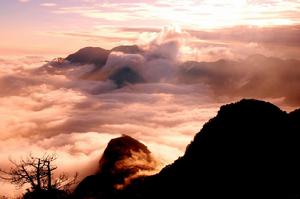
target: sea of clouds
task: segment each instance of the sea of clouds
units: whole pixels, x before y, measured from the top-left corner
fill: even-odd
[[[258,55],[250,56],[233,56],[237,49],[224,49],[217,46],[209,46],[201,48],[196,54],[203,53],[201,58],[193,56],[196,50],[189,46],[189,41],[194,38],[190,34],[175,27],[165,27],[161,32],[150,35],[141,35],[146,38],[141,46],[145,52],[141,54],[126,54],[119,52],[112,52],[109,56],[105,66],[96,72],[105,77],[100,80],[91,80],[82,76],[94,70],[94,65],[74,65],[69,62],[64,62],[59,66],[55,66],[55,62],[44,62],[46,58],[30,56],[12,59],[0,58],[0,156],[1,168],[10,168],[9,158],[16,160],[29,154],[57,153],[58,158],[55,163],[59,166],[58,172],[65,172],[71,174],[78,172],[81,178],[92,173],[97,170],[100,157],[110,139],[126,134],[133,137],[146,144],[160,163],[160,167],[170,163],[183,154],[187,145],[201,128],[203,124],[216,114],[221,104],[231,102],[244,97],[264,99],[271,101],[288,111],[300,105],[300,74],[299,61]],[[111,80],[104,76],[126,66],[135,71],[143,78],[144,82],[136,84],[127,84],[120,88]],[[18,193],[13,186],[4,182],[0,182],[0,194],[13,196]],[[185,62],[193,57],[195,62],[186,62]]]

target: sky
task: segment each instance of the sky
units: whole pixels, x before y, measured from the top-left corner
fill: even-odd
[[[95,171],[102,153],[110,139],[126,134],[135,138],[147,145],[158,162],[158,170],[171,163],[184,153],[186,147],[207,121],[216,115],[221,105],[237,101],[243,98],[254,98],[269,101],[288,112],[300,107],[300,1],[282,0],[199,0],[173,1],[169,0],[145,1],[129,0],[125,1],[75,0],[0,0],[0,164],[0,168],[10,168],[9,158],[16,159],[29,154],[57,153],[58,172],[79,173],[81,179]],[[74,64],[65,60],[60,63],[52,59],[65,56],[87,46],[101,47],[107,49],[122,45],[131,45],[136,43],[144,53],[130,54],[118,52],[110,52],[105,65],[99,70],[92,64]],[[110,77],[126,67],[130,67],[144,81],[136,84],[125,84],[120,88]],[[0,195],[17,196],[22,190],[17,190],[8,183],[0,181]]]
[[[130,0],[126,1],[122,0],[68,0],[64,1],[58,0],[0,0],[0,7],[1,11],[0,18],[1,29],[0,36],[1,40],[0,49],[0,54],[5,55],[28,54],[32,55],[41,54],[65,55],[85,46],[94,45],[110,48],[120,44],[134,43],[138,41],[139,36],[141,32],[151,32],[160,30],[163,26],[172,24],[177,25],[184,29],[200,31],[240,26],[256,26],[260,27],[289,26],[299,24],[300,1],[284,0],[226,0],[222,1],[212,0],[192,0],[180,1],[168,0],[144,1]]]

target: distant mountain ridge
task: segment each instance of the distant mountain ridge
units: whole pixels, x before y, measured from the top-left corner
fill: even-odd
[[[300,61],[291,59],[283,59],[256,54],[237,60],[223,59],[208,62],[202,61],[184,61],[174,60],[170,57],[159,56],[151,54],[151,50],[145,50],[135,45],[122,46],[118,46],[109,50],[97,47],[89,47],[83,48],[63,59],[53,60],[46,69],[48,71],[63,70],[65,68],[69,69],[73,67],[83,67],[82,73],[79,77],[86,80],[101,81],[111,80],[115,84],[114,88],[118,89],[129,85],[143,83],[159,83],[163,82],[187,85],[203,85],[211,91],[211,95],[216,98],[221,97],[258,98],[262,99],[267,98],[283,98],[286,104],[296,106],[300,106],[300,66]],[[122,52],[113,55],[110,54],[113,52]]]
[[[185,154],[173,163],[165,167],[162,171],[155,175],[146,177],[141,177],[133,181],[123,190],[115,190],[114,194],[101,197],[98,196],[93,198],[145,199],[160,198],[201,198],[205,199],[220,198],[262,198],[266,199],[283,198],[300,198],[300,164],[298,160],[299,156],[300,130],[299,126],[300,122],[300,109],[288,114],[272,104],[267,102],[255,100],[242,100],[238,102],[226,105],[221,107],[217,115],[204,125],[201,131],[197,134],[192,142],[187,147]],[[101,188],[95,185],[95,189]]]
[[[143,53],[143,50],[141,49],[136,45],[122,45],[124,46],[119,46],[115,47],[110,50],[107,50],[100,47],[87,47],[83,48],[72,54],[68,55],[65,59],[66,60],[76,64],[93,64],[97,67],[100,68],[104,66],[105,65],[109,55],[112,52],[122,52],[126,54],[139,54]]]
[[[110,51],[99,47],[85,47],[72,54],[69,55],[65,58],[66,60],[76,64],[93,64],[98,67],[102,67],[105,64],[110,53]]]

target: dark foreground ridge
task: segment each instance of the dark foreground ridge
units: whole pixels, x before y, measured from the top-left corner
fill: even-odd
[[[300,185],[299,140],[300,109],[289,114],[281,110],[273,104],[256,100],[242,100],[239,102],[222,106],[217,115],[204,125],[203,129],[196,135],[194,139],[188,146],[184,155],[172,164],[166,167],[159,173],[153,176],[143,177],[137,178],[122,190],[118,190],[113,188],[114,194],[100,195],[90,198],[131,198],[135,199],[172,198],[256,198],[300,198]],[[87,186],[95,191],[103,189],[111,181],[106,179],[104,182],[90,180],[92,184]],[[114,150],[109,150],[109,156],[114,156]],[[114,168],[115,164],[112,162],[106,166]],[[143,152],[147,153],[146,148]],[[78,187],[82,186],[83,181]]]

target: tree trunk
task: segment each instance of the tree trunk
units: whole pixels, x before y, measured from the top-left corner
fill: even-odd
[[[25,178],[28,179],[29,183],[30,182],[32,189],[36,190],[37,185],[35,183],[33,179],[33,178],[34,177],[29,174],[24,166],[25,165],[20,165],[21,169],[25,174]]]
[[[38,159],[38,164],[36,170],[37,168],[36,174],[37,184],[37,188],[36,188],[39,192],[41,189],[41,176],[40,169],[41,171],[40,164],[41,166],[41,161],[42,160]]]
[[[48,183],[48,190],[52,189],[52,185],[51,178],[52,178],[51,173],[52,172],[51,169],[50,165],[50,161],[47,161],[47,169]]]

